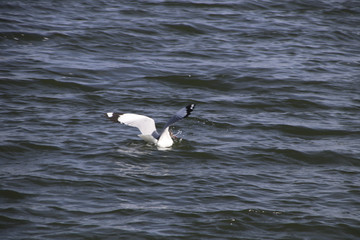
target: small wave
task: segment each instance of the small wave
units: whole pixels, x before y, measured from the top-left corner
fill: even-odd
[[[123,155],[137,159],[139,157],[145,156],[149,154],[153,149],[149,147],[152,145],[147,144],[144,142],[140,140],[136,142],[134,142],[128,143],[123,146],[117,148],[116,151],[119,155]]]
[[[61,148],[57,146],[43,143],[38,143],[27,141],[12,141],[12,143],[10,144],[5,144],[0,146],[0,152],[1,152],[0,156],[4,157],[6,159],[11,159],[15,158],[15,159],[19,157],[19,155],[24,154],[30,151],[40,152],[45,151],[56,151],[61,150]]]
[[[236,126],[232,124],[224,122],[216,121],[211,121],[213,120],[199,118],[193,117],[193,120],[198,122],[199,124],[206,125],[206,126],[218,128],[223,129],[229,129],[236,128]]]
[[[25,152],[27,150],[26,147],[16,144],[3,144],[5,145],[1,145],[0,148],[1,155],[10,155],[18,153]]]
[[[14,201],[23,199],[27,197],[28,195],[29,194],[25,194],[17,191],[6,189],[0,189],[0,196],[6,199]]]
[[[336,137],[343,136],[356,135],[360,134],[360,132],[355,129],[353,130],[338,129],[322,128],[313,128],[305,126],[298,125],[278,124],[261,124],[255,123],[257,124],[248,124],[245,128],[250,129],[273,130],[278,131],[286,135],[298,136],[303,137],[312,137],[312,138],[324,136],[338,136]]]
[[[71,89],[80,90],[87,92],[92,92],[98,90],[98,88],[91,86],[90,85],[77,82],[69,81],[62,81],[51,79],[39,79],[34,81],[44,86],[50,87],[61,88]]]
[[[252,208],[247,208],[249,209],[233,210],[225,210],[203,211],[190,211],[192,212],[182,211],[176,213],[177,216],[182,217],[210,217],[214,219],[218,219],[224,223],[229,223],[230,225],[234,224],[239,223],[240,219],[246,218],[248,217],[255,216],[274,217],[286,214],[291,214],[278,210],[271,210]],[[290,213],[293,214],[295,213]]]
[[[191,24],[174,24],[176,23],[170,24],[168,23],[163,25],[173,30],[180,31],[181,33],[190,34],[203,34],[204,32],[204,31],[197,27]]]
[[[185,75],[172,75],[156,76],[146,77],[147,79],[152,80],[157,80],[163,82],[167,84],[173,84],[184,87],[185,88],[193,87],[200,88],[207,88],[212,89],[218,91],[228,91],[233,89],[234,85],[221,79],[214,78],[210,78],[207,76],[201,76],[203,77],[197,76],[187,75],[183,74]]]
[[[0,215],[0,229],[6,229],[10,227],[15,227],[19,225],[22,225],[27,224],[32,222],[30,221],[11,217],[3,216],[5,215]],[[1,209],[2,211],[4,210],[2,209]]]
[[[286,134],[288,134],[300,136],[307,136],[311,137],[322,136],[346,136],[355,134],[359,134],[360,132],[356,131],[357,130],[352,131],[339,129],[319,128],[312,128],[304,126],[300,126],[288,125],[278,124],[280,125],[271,126],[272,129],[275,129],[280,131]]]
[[[256,156],[264,160],[271,161],[279,161],[280,158],[282,162],[297,164],[314,164],[318,165],[319,164],[347,164],[359,166],[359,159],[356,154],[344,153],[328,150],[310,151],[300,150],[289,148],[267,148],[263,149],[259,148],[252,149],[257,152]]]
[[[50,151],[56,150],[60,150],[61,148],[57,146],[43,143],[27,142],[22,142],[21,145],[28,149],[33,150],[37,150],[41,151],[52,150]]]
[[[0,82],[0,86],[6,88],[4,89],[13,90],[27,89],[25,90],[34,89],[38,89],[44,92],[44,88],[57,89],[58,91],[62,89],[75,90],[80,90],[86,92],[93,92],[98,90],[98,88],[87,84],[71,81],[63,81],[52,79],[46,78],[44,79],[19,80],[9,79],[4,79]]]
[[[12,32],[8,31],[10,32],[0,32],[0,38],[19,41],[32,41],[30,42],[37,41],[45,41],[49,39],[47,36],[41,34],[29,32]]]
[[[303,109],[310,108],[327,109],[329,109],[329,106],[312,101],[303,99],[288,99],[284,101],[283,101],[285,105],[294,108],[299,108]]]

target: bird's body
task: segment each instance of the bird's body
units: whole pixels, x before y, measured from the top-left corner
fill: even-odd
[[[107,113],[106,115],[110,120],[124,124],[130,126],[135,127],[139,129],[141,133],[139,136],[145,141],[149,143],[155,144],[157,146],[161,148],[167,148],[172,146],[174,142],[171,136],[169,129],[170,125],[171,125],[177,121],[187,117],[192,112],[195,107],[195,104],[191,104],[179,110],[176,114],[172,116],[165,125],[163,129],[160,133],[156,130],[155,122],[152,118],[142,115],[131,113],[125,113],[123,114],[111,112]]]

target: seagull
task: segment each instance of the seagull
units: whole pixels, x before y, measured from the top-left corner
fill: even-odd
[[[169,130],[169,126],[180,120],[184,118],[188,117],[195,107],[195,104],[190,104],[176,112],[168,121],[159,133],[156,129],[155,122],[152,118],[142,115],[132,113],[128,113],[120,114],[122,113],[109,112],[104,115],[109,119],[114,122],[118,122],[129,126],[138,128],[142,134],[138,135],[138,136],[148,143],[152,143],[161,148],[168,148],[172,146],[174,142],[172,138],[172,134]]]

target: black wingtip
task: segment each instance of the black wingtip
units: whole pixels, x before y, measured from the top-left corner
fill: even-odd
[[[118,122],[118,119],[121,114],[112,112],[107,113],[103,114],[110,120],[116,123]]]
[[[188,117],[194,109],[196,105],[197,104],[191,104],[186,106],[186,111],[187,113],[185,117],[184,118]]]

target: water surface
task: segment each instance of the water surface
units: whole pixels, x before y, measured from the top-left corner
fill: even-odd
[[[0,23],[0,114],[0,234],[5,239],[359,239],[360,211],[359,199],[360,195],[360,113],[360,50],[360,4],[356,1],[191,1],[29,1],[2,1]],[[197,107],[189,118],[177,123],[171,130],[181,138],[170,150],[160,151],[138,138],[136,129],[112,123],[102,115],[110,111],[141,113],[154,118],[160,128],[174,112],[190,103],[196,103]]]

